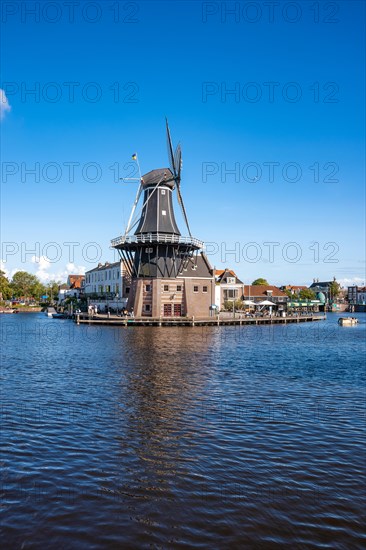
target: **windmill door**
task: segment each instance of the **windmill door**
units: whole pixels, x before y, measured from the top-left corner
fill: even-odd
[[[181,314],[181,304],[174,304],[174,316],[179,316],[180,318]]]
[[[164,317],[167,317],[172,316],[172,305],[170,304],[164,304]]]

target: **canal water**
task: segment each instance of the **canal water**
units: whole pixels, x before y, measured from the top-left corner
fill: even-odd
[[[4,548],[60,548],[64,549],[123,548],[320,548],[355,549],[365,547],[364,521],[365,499],[365,346],[366,314],[358,314],[359,326],[338,327],[336,314],[329,314],[327,321],[297,325],[226,327],[79,327],[67,320],[52,320],[41,314],[2,315],[2,509],[2,544]]]

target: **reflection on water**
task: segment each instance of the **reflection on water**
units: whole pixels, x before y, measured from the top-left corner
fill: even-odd
[[[364,402],[365,315],[360,314],[360,326],[340,329],[335,314],[325,323],[261,327],[138,327],[134,328],[78,327],[68,321],[55,321],[40,315],[19,315],[2,320],[3,408],[2,412],[3,466],[3,541],[6,547],[104,548],[119,545],[129,547],[239,547],[361,547],[365,542],[361,518],[364,505]]]

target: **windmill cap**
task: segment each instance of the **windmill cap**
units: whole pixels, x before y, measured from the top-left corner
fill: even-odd
[[[162,168],[153,170],[142,176],[144,186],[155,185],[161,182],[162,185],[166,185],[171,188],[173,188],[175,184],[173,174],[169,168]]]

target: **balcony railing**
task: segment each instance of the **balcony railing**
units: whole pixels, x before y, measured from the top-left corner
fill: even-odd
[[[197,248],[203,248],[204,244],[203,242],[193,237],[186,237],[178,236],[173,234],[161,233],[145,233],[147,234],[142,234],[127,236],[120,236],[116,238],[111,240],[112,247],[117,247],[124,244],[136,244],[141,243],[145,244],[152,243],[157,243],[180,244],[191,245]]]

